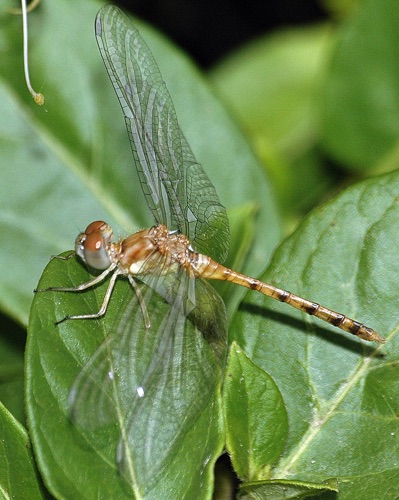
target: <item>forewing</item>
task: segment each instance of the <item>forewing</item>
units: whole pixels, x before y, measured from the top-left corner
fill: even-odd
[[[95,25],[97,41],[107,70],[121,105],[124,114],[133,155],[144,195],[157,223],[163,223],[171,230],[177,230],[186,235],[197,250],[211,255],[218,260],[224,259],[227,253],[229,241],[228,221],[225,209],[220,203],[214,187],[200,165],[196,161],[178,123],[175,110],[171,98],[151,52],[137,30],[126,16],[114,6],[105,6],[98,13]]]

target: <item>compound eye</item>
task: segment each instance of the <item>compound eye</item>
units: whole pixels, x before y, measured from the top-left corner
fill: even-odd
[[[75,242],[75,253],[89,266],[98,270],[105,270],[111,265],[111,261],[108,250],[111,243],[112,231],[110,227],[105,223],[101,221],[96,221],[87,226],[85,233],[79,234]]]
[[[101,231],[102,232],[104,228],[108,226],[109,227],[104,221],[94,221],[88,225],[85,231],[85,234],[88,235],[92,233],[97,233],[95,232]]]

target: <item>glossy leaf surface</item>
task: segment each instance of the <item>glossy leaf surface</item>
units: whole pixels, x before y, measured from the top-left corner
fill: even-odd
[[[225,419],[228,424],[226,428],[226,447],[231,457],[234,469],[242,480],[262,478],[269,474],[272,467],[284,450],[288,429],[287,415],[281,394],[274,382],[268,375],[250,361],[234,341],[231,347],[224,388]]]
[[[398,321],[397,306],[399,299],[396,277],[399,271],[397,255],[399,211],[397,194],[399,190],[399,175],[394,173],[357,184],[311,214],[277,251],[267,272],[263,278],[371,325],[388,340],[384,346],[364,343],[327,325],[250,291],[233,323],[233,337],[248,356],[272,377],[281,392],[288,415],[288,438],[283,455],[272,471],[271,479],[289,479],[316,482],[337,477],[341,498],[374,498],[379,492],[388,490],[398,477],[396,454],[399,441],[398,426]]]
[[[273,480],[254,483],[246,483],[241,488],[239,498],[247,500],[261,500],[266,499],[281,500],[285,499],[298,500],[321,498],[335,498],[339,491],[336,479],[327,480],[322,483],[308,483],[297,481]],[[323,494],[330,494],[327,496],[323,496]]]

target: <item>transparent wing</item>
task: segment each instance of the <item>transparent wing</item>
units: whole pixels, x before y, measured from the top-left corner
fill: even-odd
[[[83,367],[72,387],[69,395],[70,419],[82,429],[93,430],[118,422],[120,427],[135,396],[135,391],[141,386],[148,368],[143,360],[156,358],[158,350],[154,343],[155,337],[152,330],[148,331],[145,326],[143,313],[137,299],[129,290],[113,329],[91,358]],[[149,288],[141,288],[144,304],[152,303],[159,307],[154,308],[152,320],[153,325],[158,324],[163,320],[156,313],[165,313],[162,298]],[[118,325],[122,320],[126,321],[123,311],[128,311],[131,316],[129,320],[135,328],[135,335],[130,335]]]
[[[212,302],[214,308],[205,312],[208,321],[195,321],[199,318],[194,313],[199,307],[192,310],[188,319],[181,313],[186,308],[184,301],[190,287],[194,284],[197,297],[208,291],[208,284],[190,279],[185,272],[176,282],[176,294],[173,303],[160,328],[160,336],[157,341],[164,346],[162,356],[156,364],[152,365],[143,384],[145,395],[132,407],[127,416],[125,439],[120,440],[118,450],[118,460],[121,472],[129,479],[135,475],[145,479],[145,485],[149,490],[157,480],[165,464],[175,455],[176,450],[184,436],[204,412],[220,381],[220,358],[226,354],[226,320],[223,302]],[[204,340],[204,336],[211,337],[214,343],[212,347]],[[130,471],[131,464],[135,464],[134,474]],[[137,429],[146,429],[138,434]],[[215,343],[219,349],[214,351]],[[127,328],[131,329],[131,324],[127,324]],[[203,331],[206,326],[209,331]]]
[[[198,251],[209,254],[217,260],[223,260],[227,254],[229,241],[229,232],[228,221],[225,209],[220,203],[214,187],[200,165],[196,161],[192,152],[179,126],[172,101],[152,54],[137,30],[126,16],[114,6],[105,6],[98,13],[95,26],[97,40],[103,60],[121,105],[124,114],[134,159],[144,194],[157,223],[162,223],[172,230],[176,229],[186,235]]]
[[[135,295],[125,301],[113,332],[109,335],[88,363],[83,368],[71,390],[70,397],[71,417],[79,426],[88,431],[98,431],[100,427],[118,423],[119,439],[117,458],[121,472],[131,483],[139,478],[140,483],[149,488],[157,478],[166,462],[174,453],[185,433],[206,409],[220,381],[222,360],[226,351],[226,319],[224,305],[221,299],[208,283],[189,278],[186,272],[180,269],[177,273],[158,277],[148,276],[151,286],[141,285],[142,297],[151,319],[151,329],[146,329],[141,308]],[[153,291],[152,287],[165,294],[166,300]]]

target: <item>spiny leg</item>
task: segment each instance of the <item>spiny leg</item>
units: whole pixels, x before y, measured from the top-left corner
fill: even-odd
[[[147,308],[142,295],[141,291],[133,277],[129,274],[128,277],[130,283],[136,294],[142,313],[143,313],[145,325],[148,331],[151,327],[151,322],[149,317]]]
[[[57,325],[67,320],[86,319],[97,319],[103,316],[106,312],[115,284],[116,280],[120,274],[118,271],[115,271],[111,278],[103,300],[101,307],[97,313],[77,315],[66,315],[63,319],[59,320],[55,323]],[[79,291],[83,290],[89,287],[81,288],[83,285],[87,285],[87,283],[78,286],[79,290],[75,289],[68,289],[64,288],[56,289],[52,288],[51,290],[56,291]],[[93,286],[95,280],[92,280],[90,287]],[[96,283],[100,282],[97,279]],[[104,277],[108,274],[107,273]]]
[[[52,291],[61,292],[78,292],[83,291],[100,283],[108,276],[108,274],[114,270],[117,264],[113,264],[104,271],[99,275],[92,279],[75,287],[50,287],[43,289],[35,289],[34,292],[36,293]],[[66,260],[70,257],[68,256],[62,260]],[[73,255],[75,254],[70,254]]]

